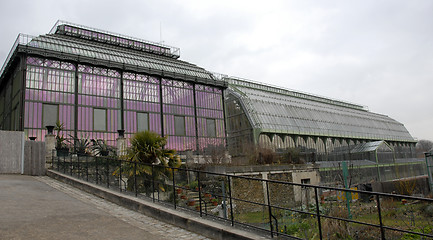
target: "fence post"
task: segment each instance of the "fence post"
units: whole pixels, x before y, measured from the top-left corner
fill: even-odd
[[[176,194],[175,179],[175,175],[174,168],[171,167],[172,172],[172,176],[173,192],[173,197],[174,209],[176,209]]]
[[[67,156],[63,155],[63,171],[64,175],[66,172],[66,168],[65,167],[66,163],[65,159],[66,157]]]
[[[273,233],[272,216],[272,211],[271,207],[270,202],[269,190],[268,181],[266,181],[266,188],[267,198],[267,202],[269,214],[269,221],[271,233],[271,238],[273,238]]]
[[[110,185],[109,182],[110,182],[109,179],[109,161],[108,157],[105,158],[106,164],[106,175],[107,187],[108,189]]]
[[[380,223],[381,239],[385,240],[385,233],[384,231],[382,219],[381,212],[380,199],[378,194],[376,194],[376,198],[377,204],[378,214]]]
[[[72,154],[69,155],[70,159],[69,164],[70,172],[70,176],[72,176],[73,168],[73,159]]]
[[[315,195],[316,206],[316,210],[318,225],[319,235],[321,240],[322,240],[323,237],[322,236],[321,222],[320,213],[319,202],[318,198],[318,194],[317,187],[314,187]]]
[[[226,176],[228,177],[229,195],[230,203],[230,208],[231,222],[231,226],[234,226],[234,220],[233,211],[232,196],[230,175]]]
[[[119,191],[122,192],[122,161],[123,160],[119,159]]]
[[[81,168],[79,155],[77,153],[77,176],[80,180],[81,178]]]
[[[88,177],[89,179],[88,167],[89,169],[88,157],[84,158],[86,159],[86,179],[87,183],[89,181]]]
[[[155,201],[155,185],[154,180],[155,182],[154,175],[154,166],[152,163],[151,167],[152,165],[151,171],[152,169],[152,197],[154,203]]]
[[[202,217],[202,203],[201,190],[200,175],[200,171],[197,171],[198,186],[199,198],[199,203],[200,213],[200,217]]]
[[[96,180],[96,184],[99,184],[99,178],[98,174],[99,176],[98,163],[98,157],[94,157],[95,163],[95,172]]]
[[[58,156],[56,156],[57,160],[57,171],[60,172],[60,157]],[[56,153],[57,155],[57,152]]]
[[[134,186],[135,194],[136,198],[138,196],[137,183],[136,171],[137,169],[137,162],[134,162]]]

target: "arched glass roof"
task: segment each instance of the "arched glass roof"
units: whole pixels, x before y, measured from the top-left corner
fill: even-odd
[[[249,119],[252,123],[253,128],[258,129],[262,132],[303,135],[336,137],[347,138],[377,140],[408,141],[413,142],[415,141],[404,126],[404,125],[387,116],[368,111],[366,107],[359,105],[346,102],[317,96],[262,84],[232,78],[227,80],[229,83],[229,91],[241,100]]]

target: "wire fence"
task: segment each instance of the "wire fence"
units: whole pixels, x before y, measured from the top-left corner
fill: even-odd
[[[211,217],[236,226],[251,228],[267,233],[272,237],[292,239],[433,239],[433,199],[428,198],[311,185],[290,182],[290,174],[275,176],[269,175],[268,179],[263,179],[261,174],[245,176],[221,174],[192,169],[168,167],[121,160],[117,158],[70,155],[58,157],[53,154],[52,168],[76,178],[100,185],[142,198],[147,198],[153,201],[168,204],[173,207],[196,212],[202,217]]]

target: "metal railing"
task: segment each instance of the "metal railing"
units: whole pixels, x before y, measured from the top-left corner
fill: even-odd
[[[26,45],[30,43],[33,38],[35,38],[35,37],[30,35],[24,34],[19,34],[16,39],[8,55],[5,60],[3,65],[0,71],[0,79],[4,73],[5,69],[12,57],[19,45]]]
[[[52,165],[53,169],[71,176],[142,198],[148,198],[155,202],[165,203],[173,207],[197,212],[201,217],[210,217],[221,220],[234,226],[246,227],[267,233],[272,237],[298,239],[433,239],[433,199],[427,198],[331,187],[326,187],[282,181],[277,179],[292,180],[290,174],[268,175],[268,179],[263,179],[261,174],[245,176],[222,174],[192,169],[160,166],[127,161],[109,157],[99,157],[72,155],[58,157],[54,154]],[[406,185],[402,184],[401,188],[411,188],[410,183]]]

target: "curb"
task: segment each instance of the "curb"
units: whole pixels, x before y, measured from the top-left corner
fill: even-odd
[[[239,239],[243,240],[262,239],[268,239],[268,238],[229,226],[195,216],[159,205],[145,200],[130,196],[90,183],[86,182],[52,170],[47,170],[47,176],[75,187],[81,190],[102,198],[126,208],[152,217],[159,220],[185,229],[189,231],[194,232],[212,239],[224,240],[229,239]]]

